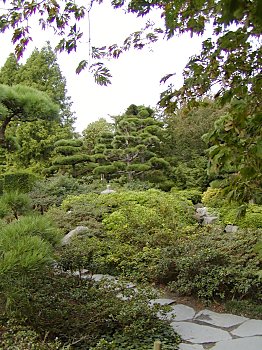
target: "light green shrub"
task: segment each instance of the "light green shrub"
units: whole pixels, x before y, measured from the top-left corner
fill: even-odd
[[[245,228],[262,228],[262,205],[249,204],[246,210],[246,212],[245,216],[240,218],[237,223],[238,223],[239,226]]]
[[[224,204],[225,200],[223,199],[222,190],[218,188],[212,188],[210,187],[203,193],[202,198],[202,202],[205,206],[212,207],[221,207],[222,204]]]

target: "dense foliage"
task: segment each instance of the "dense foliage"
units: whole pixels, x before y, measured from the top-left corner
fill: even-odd
[[[130,105],[122,115],[113,117],[113,124],[101,119],[87,127],[82,136],[73,134],[71,104],[66,89],[66,84],[49,43],[41,50],[35,50],[23,66],[11,54],[0,72],[0,276],[0,320],[1,334],[0,347],[11,349],[87,349],[91,350],[138,349],[151,350],[154,339],[161,339],[164,350],[176,348],[179,340],[168,325],[157,317],[159,306],[151,306],[148,301],[156,296],[140,287],[141,282],[168,287],[175,294],[192,296],[204,299],[236,303],[241,314],[245,304],[249,309],[248,316],[261,318],[262,263],[261,122],[261,45],[259,41],[262,27],[261,0],[169,1],[113,1],[113,8],[126,7],[127,11],[143,16],[156,7],[164,19],[164,28],[156,28],[149,21],[143,30],[133,33],[120,45],[96,48],[89,43],[89,52],[92,62],[81,61],[77,69],[78,73],[88,65],[98,85],[110,84],[110,73],[103,63],[103,58],[114,57],[131,48],[140,49],[164,36],[169,40],[177,33],[202,34],[211,24],[214,35],[204,41],[200,54],[190,58],[184,72],[183,87],[175,89],[171,84],[161,96],[160,105],[165,110],[163,115],[146,106]],[[30,39],[30,20],[40,15],[41,28],[53,27],[60,38],[56,49],[70,53],[83,35],[78,23],[91,9],[69,1],[62,8],[59,2],[26,2],[15,0],[0,13],[0,31],[14,30],[12,40],[16,45],[16,54],[19,58]],[[194,204],[199,208],[201,202],[218,218],[215,225],[202,226],[196,219]],[[82,275],[84,268],[91,276],[94,272],[114,275],[120,282],[111,279],[98,283]],[[86,228],[62,246],[61,237],[80,225]],[[100,194],[109,180],[116,193]],[[239,226],[237,231],[227,232],[227,224]],[[131,279],[137,283],[136,288],[126,288]],[[38,178],[24,173],[25,169],[38,174]],[[163,84],[174,76],[170,74],[162,79]],[[217,90],[212,98],[214,86]]]

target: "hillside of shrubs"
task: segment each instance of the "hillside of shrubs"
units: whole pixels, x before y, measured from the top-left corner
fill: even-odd
[[[167,323],[158,319],[159,305],[149,306],[149,300],[156,298],[156,290],[167,290],[175,295],[192,296],[208,304],[214,301],[228,305],[228,310],[258,318],[262,317],[261,242],[261,205],[246,204],[245,215],[238,216],[239,206],[222,198],[219,190],[210,187],[203,193],[195,189],[182,190],[175,188],[168,192],[153,188],[141,190],[142,182],[133,182],[131,189],[112,182],[111,186],[116,191],[108,194],[100,194],[106,185],[97,181],[87,184],[62,174],[46,180],[32,180],[30,191],[4,190],[0,200],[1,226],[0,246],[1,250],[0,272],[1,276],[1,348],[6,349],[145,349],[149,350],[156,339],[162,339],[164,349],[174,349],[179,340]],[[218,219],[213,225],[203,225],[196,220],[195,205],[202,201],[209,211],[218,215]],[[110,283],[106,280],[100,283],[81,278],[81,271],[87,271],[91,274],[103,274],[117,277],[118,282]],[[61,240],[69,232],[79,226],[86,228],[79,234],[72,238],[69,244],[62,245]],[[238,231],[230,234],[224,230],[228,223],[238,225]],[[136,290],[125,288],[126,284],[132,282],[137,286]],[[13,188],[22,174],[13,175]]]

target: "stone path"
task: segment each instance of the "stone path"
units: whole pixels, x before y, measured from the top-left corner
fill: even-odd
[[[179,347],[179,350],[202,350],[206,349],[215,350],[262,350],[262,320],[257,320],[226,313],[217,313],[206,309],[201,311],[197,312],[191,307],[181,304],[176,304],[175,300],[164,298],[150,300],[150,304],[170,305],[171,311],[164,315],[159,313],[159,318],[168,320],[175,331],[181,336],[182,342]],[[114,280],[116,277],[97,274],[91,276],[84,273],[83,278],[91,278],[97,281],[104,279]],[[128,288],[135,288],[135,284],[129,283],[125,286]]]
[[[182,341],[179,348],[181,350],[201,350],[205,349],[216,350],[262,350],[262,320],[256,320],[230,314],[224,314],[218,313],[208,310],[203,310],[197,313],[195,311],[192,307],[180,304],[175,304],[175,300],[169,299],[158,299],[154,302],[158,302],[162,305],[170,305],[172,309],[166,316],[159,314],[159,318],[165,318],[170,321],[173,328],[181,337]]]

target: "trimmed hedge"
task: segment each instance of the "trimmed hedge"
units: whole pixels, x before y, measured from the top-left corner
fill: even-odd
[[[3,175],[3,192],[17,191],[25,193],[28,193],[32,188],[36,180],[36,176],[34,174],[25,172],[17,172],[13,173],[7,173]],[[0,188],[1,190],[1,186],[0,184]]]

